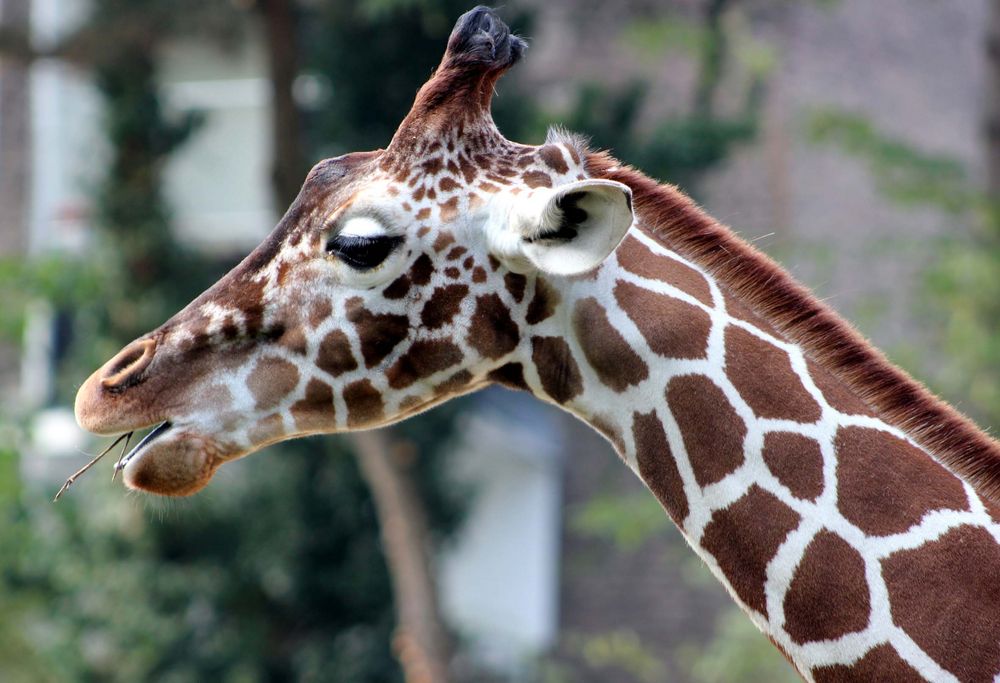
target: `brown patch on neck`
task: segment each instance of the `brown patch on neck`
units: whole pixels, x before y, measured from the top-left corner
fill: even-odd
[[[532,338],[532,361],[535,366],[544,391],[558,404],[565,404],[583,392],[583,380],[579,369],[573,357],[570,347],[561,337],[541,337],[537,336]]]
[[[895,366],[839,316],[789,276],[780,266],[710,217],[674,187],[662,185],[604,153],[588,153],[585,165],[591,176],[619,181],[631,187],[638,221],[653,236],[675,252],[709,271],[722,285],[807,353],[847,386],[854,395],[875,408],[884,420],[904,431],[993,500],[1000,500],[1000,445],[971,422]]]
[[[530,325],[535,325],[552,316],[561,298],[559,292],[544,278],[538,277],[535,281],[535,290],[526,312],[526,322]]]
[[[868,535],[886,535],[903,532],[920,521],[926,513],[939,509],[966,510],[968,503],[961,481],[914,446],[887,433],[861,427],[844,427],[839,430],[835,439],[837,457],[838,507],[845,517]]]
[[[523,367],[520,363],[508,363],[488,373],[487,379],[509,389],[516,390],[528,390],[529,388],[524,378]]]
[[[628,271],[643,278],[666,283],[688,294],[707,306],[712,306],[712,298],[708,283],[700,273],[674,259],[654,253],[632,235],[628,235],[615,251],[619,264]]]
[[[731,325],[725,329],[726,373],[740,394],[758,418],[784,419],[804,423],[814,423],[821,417],[821,408],[803,386],[801,380],[792,368],[790,357],[784,351],[738,327]]]
[[[834,665],[814,668],[812,674],[816,683],[844,683],[850,681],[880,681],[895,683],[926,683],[926,679],[902,659],[891,645],[887,643],[874,648],[858,661],[851,665]]]
[[[822,453],[818,442],[814,439],[793,432],[770,432],[765,436],[762,456],[769,470],[795,497],[807,500],[815,500],[822,492],[824,486]]]
[[[678,526],[682,526],[689,512],[688,501],[683,487],[683,483],[661,422],[655,411],[648,414],[633,413],[633,433],[635,444],[637,463],[641,477]]]
[[[767,566],[788,534],[797,527],[801,519],[799,515],[768,491],[754,484],[744,496],[729,506],[714,513],[702,536],[701,545],[714,557],[736,594],[749,608],[767,616],[765,588]]]
[[[687,453],[698,484],[703,487],[721,480],[744,462],[743,441],[747,432],[746,427],[719,387],[706,377],[698,375],[678,376],[671,380],[666,391],[668,406],[679,426]]]
[[[504,274],[504,283],[507,290],[516,303],[520,303],[523,299],[527,282],[526,276],[511,272]]]
[[[706,357],[711,324],[711,319],[705,311],[678,299],[651,291],[620,280],[614,288],[614,295],[618,304],[639,330],[653,352],[669,358],[696,359]]]
[[[1000,669],[1000,639],[997,635],[997,615],[1000,608],[1000,574],[995,570],[1000,564],[1000,546],[986,529],[961,525],[935,540],[914,549],[901,551],[883,561],[883,575],[886,581],[894,624],[901,628],[935,661],[962,681],[992,682]]]
[[[604,309],[595,298],[587,298],[579,301],[575,306],[572,317],[573,328],[588,362],[603,383],[619,393],[631,386],[637,384],[648,378],[649,370],[645,362],[632,348],[608,319]]]
[[[793,641],[799,644],[838,638],[850,633],[863,630],[869,623],[870,599],[864,560],[859,553],[842,538],[831,532],[824,530],[818,533],[809,544],[794,575],[784,600],[785,628]]]

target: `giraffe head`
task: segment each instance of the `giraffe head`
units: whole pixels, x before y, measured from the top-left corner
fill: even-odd
[[[540,147],[511,143],[497,131],[489,111],[495,80],[519,58],[526,47],[488,8],[478,7],[459,18],[443,59],[385,150],[349,154],[320,162],[310,172],[299,195],[270,236],[231,272],[157,329],[130,343],[79,388],[75,408],[78,422],[91,432],[111,434],[158,425],[123,461],[128,486],[166,495],[187,495],[202,488],[221,464],[282,440],[313,433],[371,428],[397,421],[500,378],[525,354],[524,327],[554,317],[559,285],[594,269],[614,250],[632,224],[631,192],[624,184],[588,178],[579,145],[553,138]],[[524,302],[524,282],[540,273],[551,283]]]

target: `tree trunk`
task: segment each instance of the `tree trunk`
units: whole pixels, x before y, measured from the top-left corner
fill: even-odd
[[[424,509],[409,472],[408,462],[415,456],[410,445],[390,438],[385,430],[355,433],[353,439],[361,472],[372,493],[380,525],[384,550],[392,581],[397,613],[397,627],[393,644],[394,651],[402,666],[407,683],[444,683],[448,681],[449,642],[439,610],[436,589],[428,555],[429,531]]]
[[[261,0],[259,6],[264,26],[272,92],[272,180],[276,201],[282,211],[295,199],[303,180],[306,169],[303,149],[300,113],[296,105],[293,91],[297,68],[299,44],[297,38],[293,0]]]

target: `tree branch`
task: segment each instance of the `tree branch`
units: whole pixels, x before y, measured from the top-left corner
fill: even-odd
[[[398,620],[393,646],[397,657],[401,663],[407,683],[447,683],[449,654],[448,637],[439,611],[436,588],[427,553],[429,536],[428,525],[422,504],[404,460],[413,458],[412,445],[393,440],[382,430],[351,434],[362,476],[371,490],[380,524],[383,546],[392,581]]]

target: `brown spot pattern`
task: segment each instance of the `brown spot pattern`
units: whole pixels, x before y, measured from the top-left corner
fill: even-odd
[[[843,515],[868,535],[885,535],[902,532],[919,522],[926,513],[938,509],[965,510],[967,503],[961,482],[919,449],[893,436],[880,431],[858,427],[846,427],[839,430],[835,439],[837,459],[838,505]]]
[[[384,404],[380,393],[366,378],[347,385],[343,391],[343,397],[348,410],[348,427],[354,427],[367,426],[381,421],[384,416]]]
[[[559,337],[536,337],[532,337],[532,361],[536,368],[544,391],[557,403],[564,404],[583,392],[583,383],[581,374],[568,344]]]
[[[883,573],[888,589],[893,621],[940,665],[965,683],[991,683],[1000,668],[1000,640],[997,629],[997,598],[1000,594],[1000,574],[994,569],[1000,565],[1000,547],[987,531],[978,527],[960,526],[919,548],[899,552],[883,561]]]
[[[367,368],[372,368],[384,359],[409,334],[409,319],[403,315],[373,313],[364,308],[361,298],[349,299],[346,305],[346,319],[355,325],[361,345],[361,351]]]
[[[547,187],[552,187],[552,181],[548,174],[540,171],[528,171],[522,177],[523,181],[527,186],[532,188]]]
[[[332,313],[332,305],[330,301],[321,298],[313,303],[310,308],[309,317],[310,325],[315,328],[329,317]]]
[[[794,642],[801,644],[808,642],[839,638],[845,634],[863,630],[869,623],[870,601],[864,561],[858,552],[839,536],[824,529],[818,533],[809,544],[796,571],[784,600],[785,628]]]
[[[517,273],[509,272],[504,275],[504,283],[507,290],[516,303],[520,303],[523,299],[525,291],[527,280],[525,276]]]
[[[537,277],[535,283],[534,295],[528,306],[526,314],[526,322],[531,325],[537,324],[552,316],[560,300],[559,292],[542,277]]]
[[[441,220],[446,223],[453,221],[458,214],[458,197],[453,197],[445,202],[441,202]]]
[[[688,375],[673,378],[669,383],[666,394],[669,408],[679,426],[688,456],[698,484],[703,487],[720,480],[740,466],[744,462],[743,441],[747,431],[744,423],[729,403],[721,389],[706,377],[698,375]]]
[[[335,377],[357,368],[358,364],[352,353],[349,340],[345,333],[339,330],[333,330],[324,337],[319,349],[316,361],[317,367]]]
[[[431,296],[425,304],[421,312],[421,324],[428,329],[436,329],[450,323],[455,315],[459,312],[462,300],[468,295],[468,286],[460,284],[441,286],[434,290]]]
[[[473,376],[468,370],[461,370],[453,375],[445,381],[434,387],[435,394],[440,395],[446,395],[458,392],[466,388],[472,380]]]
[[[451,233],[442,231],[438,235],[432,245],[435,251],[439,253],[450,247],[451,245],[455,243],[455,238]]]
[[[427,254],[423,252],[415,261],[410,271],[410,277],[413,283],[419,286],[424,286],[429,282],[434,269],[433,263]]]
[[[247,381],[247,385],[255,400],[255,409],[262,410],[274,407],[294,389],[298,382],[299,372],[295,365],[283,359],[271,357],[264,357],[257,362]]]
[[[643,480],[676,523],[681,526],[689,511],[688,502],[683,487],[683,483],[661,422],[654,411],[648,414],[633,413],[633,429],[638,467]]]
[[[511,317],[510,312],[496,293],[478,296],[467,338],[468,343],[484,357],[492,359],[497,359],[511,352],[516,348],[520,335],[518,326]]]
[[[737,595],[750,608],[767,616],[765,593],[766,567],[787,535],[799,525],[800,517],[796,512],[782,503],[771,493],[754,484],[745,495],[726,508],[716,511],[703,534],[701,545],[716,558],[720,568]],[[760,520],[769,520],[763,525]]]
[[[822,492],[824,483],[823,474],[823,460],[820,444],[814,439],[793,432],[772,432],[765,435],[762,457],[771,473],[798,498],[806,500],[815,500]]]
[[[408,293],[411,286],[410,278],[408,274],[404,273],[394,280],[383,292],[383,296],[391,300],[396,300],[404,298]]]
[[[508,363],[488,373],[487,379],[513,390],[527,390],[528,386],[524,378],[523,367],[520,363]]]
[[[823,395],[827,403],[836,410],[842,413],[856,415],[874,415],[864,401],[855,395],[839,380],[826,370],[811,360],[807,359],[807,369],[814,383]]]
[[[554,145],[545,145],[539,150],[538,154],[545,163],[547,165],[558,173],[563,174],[568,172],[568,166],[559,148]]]
[[[703,276],[691,268],[671,258],[655,254],[633,236],[628,235],[615,252],[620,264],[631,272],[641,277],[665,282],[681,290],[707,305],[712,305],[711,293],[707,282]]]
[[[305,355],[307,351],[307,341],[303,330],[301,326],[297,326],[292,328],[286,329],[279,339],[279,344],[293,353],[301,355]]]
[[[249,430],[248,437],[251,442],[258,445],[266,443],[284,435],[284,425],[282,417],[280,413],[274,413],[260,420]]]
[[[319,428],[327,422],[332,420],[335,415],[332,388],[324,382],[314,378],[309,381],[306,387],[305,396],[294,404],[291,408],[291,413],[295,421],[296,427],[299,431],[307,431]]]
[[[573,328],[586,358],[602,383],[619,392],[648,378],[649,372],[646,363],[632,348],[608,319],[604,308],[593,298],[587,298],[579,301],[575,306],[572,317]]]
[[[459,363],[463,357],[460,348],[451,341],[443,340],[418,340],[385,372],[389,385],[395,389],[402,389],[410,386],[417,381],[425,378]]]
[[[788,353],[738,327],[730,326],[725,329],[726,373],[742,397],[759,418],[785,419],[805,423],[815,423],[821,416],[821,407],[804,388],[800,379],[793,369]]]
[[[711,319],[705,311],[675,298],[655,293],[630,283],[620,281],[615,285],[614,294],[619,305],[637,327],[653,352],[666,357],[691,359],[704,357],[707,353],[708,339],[711,327]]]
[[[891,645],[886,643],[874,648],[858,661],[851,665],[835,665],[813,668],[812,673],[816,683],[845,683],[853,681],[860,682],[905,683],[925,683],[926,679],[902,659]]]

